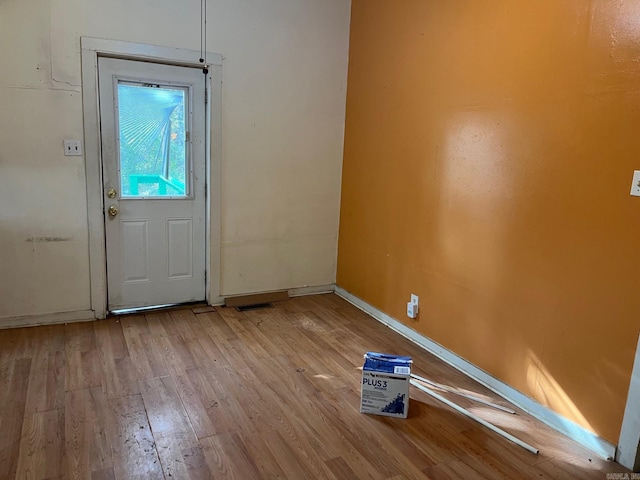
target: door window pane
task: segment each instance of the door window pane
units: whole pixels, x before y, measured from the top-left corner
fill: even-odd
[[[188,141],[186,137],[187,127],[187,88],[177,88],[146,84],[123,83],[118,83],[118,96],[119,149],[121,193],[123,197],[176,196],[188,196]]]

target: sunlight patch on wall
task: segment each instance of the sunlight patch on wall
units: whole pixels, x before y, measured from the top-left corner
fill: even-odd
[[[595,433],[593,428],[562,387],[539,359],[535,353],[529,350],[528,355],[526,377],[529,388],[533,393],[536,400],[567,418],[577,423],[583,427]]]

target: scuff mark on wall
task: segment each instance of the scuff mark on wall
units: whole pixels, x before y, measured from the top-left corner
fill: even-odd
[[[29,243],[38,243],[59,242],[64,242],[72,240],[72,237],[45,236],[41,237],[28,237],[25,241]]]

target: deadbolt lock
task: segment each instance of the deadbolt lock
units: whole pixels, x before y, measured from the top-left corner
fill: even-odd
[[[115,217],[118,213],[118,208],[114,205],[113,205],[109,207],[108,212],[111,217]]]
[[[108,198],[115,198],[117,193],[115,189],[111,188],[107,191],[107,194]]]

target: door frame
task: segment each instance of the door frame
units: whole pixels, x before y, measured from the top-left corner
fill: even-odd
[[[640,335],[637,344],[627,398],[615,460],[625,467],[635,472],[640,471],[640,362]]]
[[[96,318],[105,318],[107,313],[107,283],[102,164],[98,87],[98,57],[105,57],[197,68],[201,68],[199,51],[87,37],[81,37],[82,90],[85,168],[87,196],[91,306]],[[206,86],[207,108],[205,117],[206,143],[205,165],[206,173],[206,234],[205,238],[206,274],[206,300],[209,305],[221,304],[224,300],[220,295],[221,198],[222,78],[222,55],[207,51],[208,71]]]

